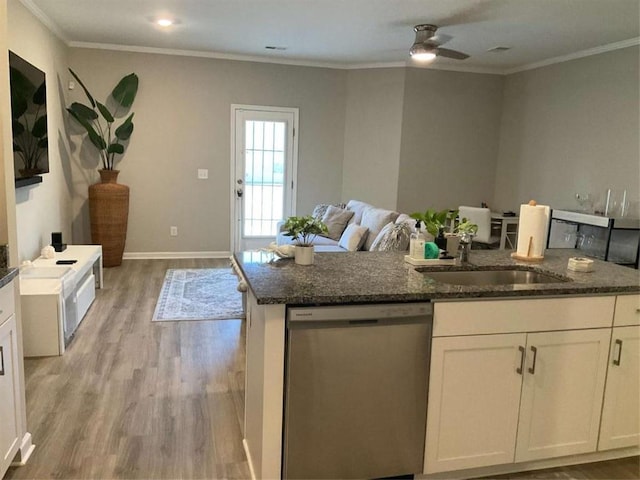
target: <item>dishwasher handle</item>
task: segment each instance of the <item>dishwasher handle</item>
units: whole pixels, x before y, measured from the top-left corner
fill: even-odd
[[[433,306],[429,303],[424,302],[420,303],[390,304],[347,305],[316,307],[291,307],[287,309],[287,319],[289,323],[330,322],[338,322],[347,323],[362,320],[369,321],[373,320],[398,323],[408,322],[413,323],[412,319],[429,317],[433,316]]]

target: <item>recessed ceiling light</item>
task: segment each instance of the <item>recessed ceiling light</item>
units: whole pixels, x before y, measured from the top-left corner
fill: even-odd
[[[162,27],[168,27],[174,24],[174,21],[170,19],[166,18],[161,18],[156,21],[156,24]]]

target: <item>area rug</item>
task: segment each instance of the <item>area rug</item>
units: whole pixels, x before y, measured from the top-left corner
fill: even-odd
[[[211,320],[234,319],[244,318],[244,313],[242,307],[242,294],[237,291],[238,278],[233,274],[231,268],[215,268],[213,269],[168,269],[166,274],[153,317],[153,321]]]

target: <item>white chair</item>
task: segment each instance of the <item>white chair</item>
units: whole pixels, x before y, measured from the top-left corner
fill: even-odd
[[[477,243],[484,244],[488,246],[499,245],[500,237],[496,236],[492,236],[491,212],[489,208],[482,208],[466,206],[459,206],[459,218],[461,219],[465,218],[478,226],[478,230],[476,234],[473,238],[473,243]]]

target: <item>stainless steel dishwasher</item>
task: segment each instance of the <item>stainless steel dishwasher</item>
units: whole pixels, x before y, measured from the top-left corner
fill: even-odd
[[[432,317],[432,305],[427,303],[287,308],[287,341],[286,345],[283,477],[289,479],[333,478],[337,479],[374,478],[421,473],[423,466]]]

